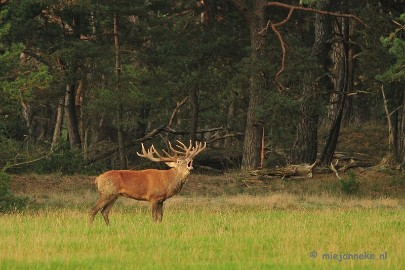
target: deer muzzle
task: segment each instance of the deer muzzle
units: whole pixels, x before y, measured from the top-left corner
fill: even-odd
[[[187,167],[188,170],[192,170],[193,168],[193,160],[188,160]]]

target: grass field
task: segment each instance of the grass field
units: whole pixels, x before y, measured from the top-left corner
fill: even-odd
[[[186,197],[176,197],[166,203],[164,221],[160,224],[152,223],[147,203],[119,200],[110,217],[112,226],[106,227],[99,215],[93,227],[87,227],[87,213],[89,205],[78,205],[42,208],[16,213],[0,215],[0,269],[343,269],[405,269],[405,212],[403,202],[396,199],[354,199],[326,196],[298,196],[281,193],[267,196],[256,196]]]

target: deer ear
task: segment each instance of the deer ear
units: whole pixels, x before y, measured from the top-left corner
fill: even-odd
[[[166,164],[167,165],[172,168],[175,167],[176,163],[177,162],[165,162]]]

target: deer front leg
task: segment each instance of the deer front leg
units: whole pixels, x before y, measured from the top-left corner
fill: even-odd
[[[151,201],[151,205],[152,215],[153,221],[156,222],[158,221],[158,201]]]
[[[157,207],[157,216],[158,220],[156,221],[161,222],[163,218],[163,202],[165,201],[159,201]]]
[[[151,201],[152,217],[154,222],[161,222],[163,217],[163,202],[165,201]]]

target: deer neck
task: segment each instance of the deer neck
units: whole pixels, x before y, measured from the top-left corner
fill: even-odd
[[[172,194],[173,195],[179,192],[184,184],[186,183],[190,172],[188,169],[182,170],[178,168],[173,168],[170,170],[172,174],[173,172],[173,180],[168,183],[169,188]]]

